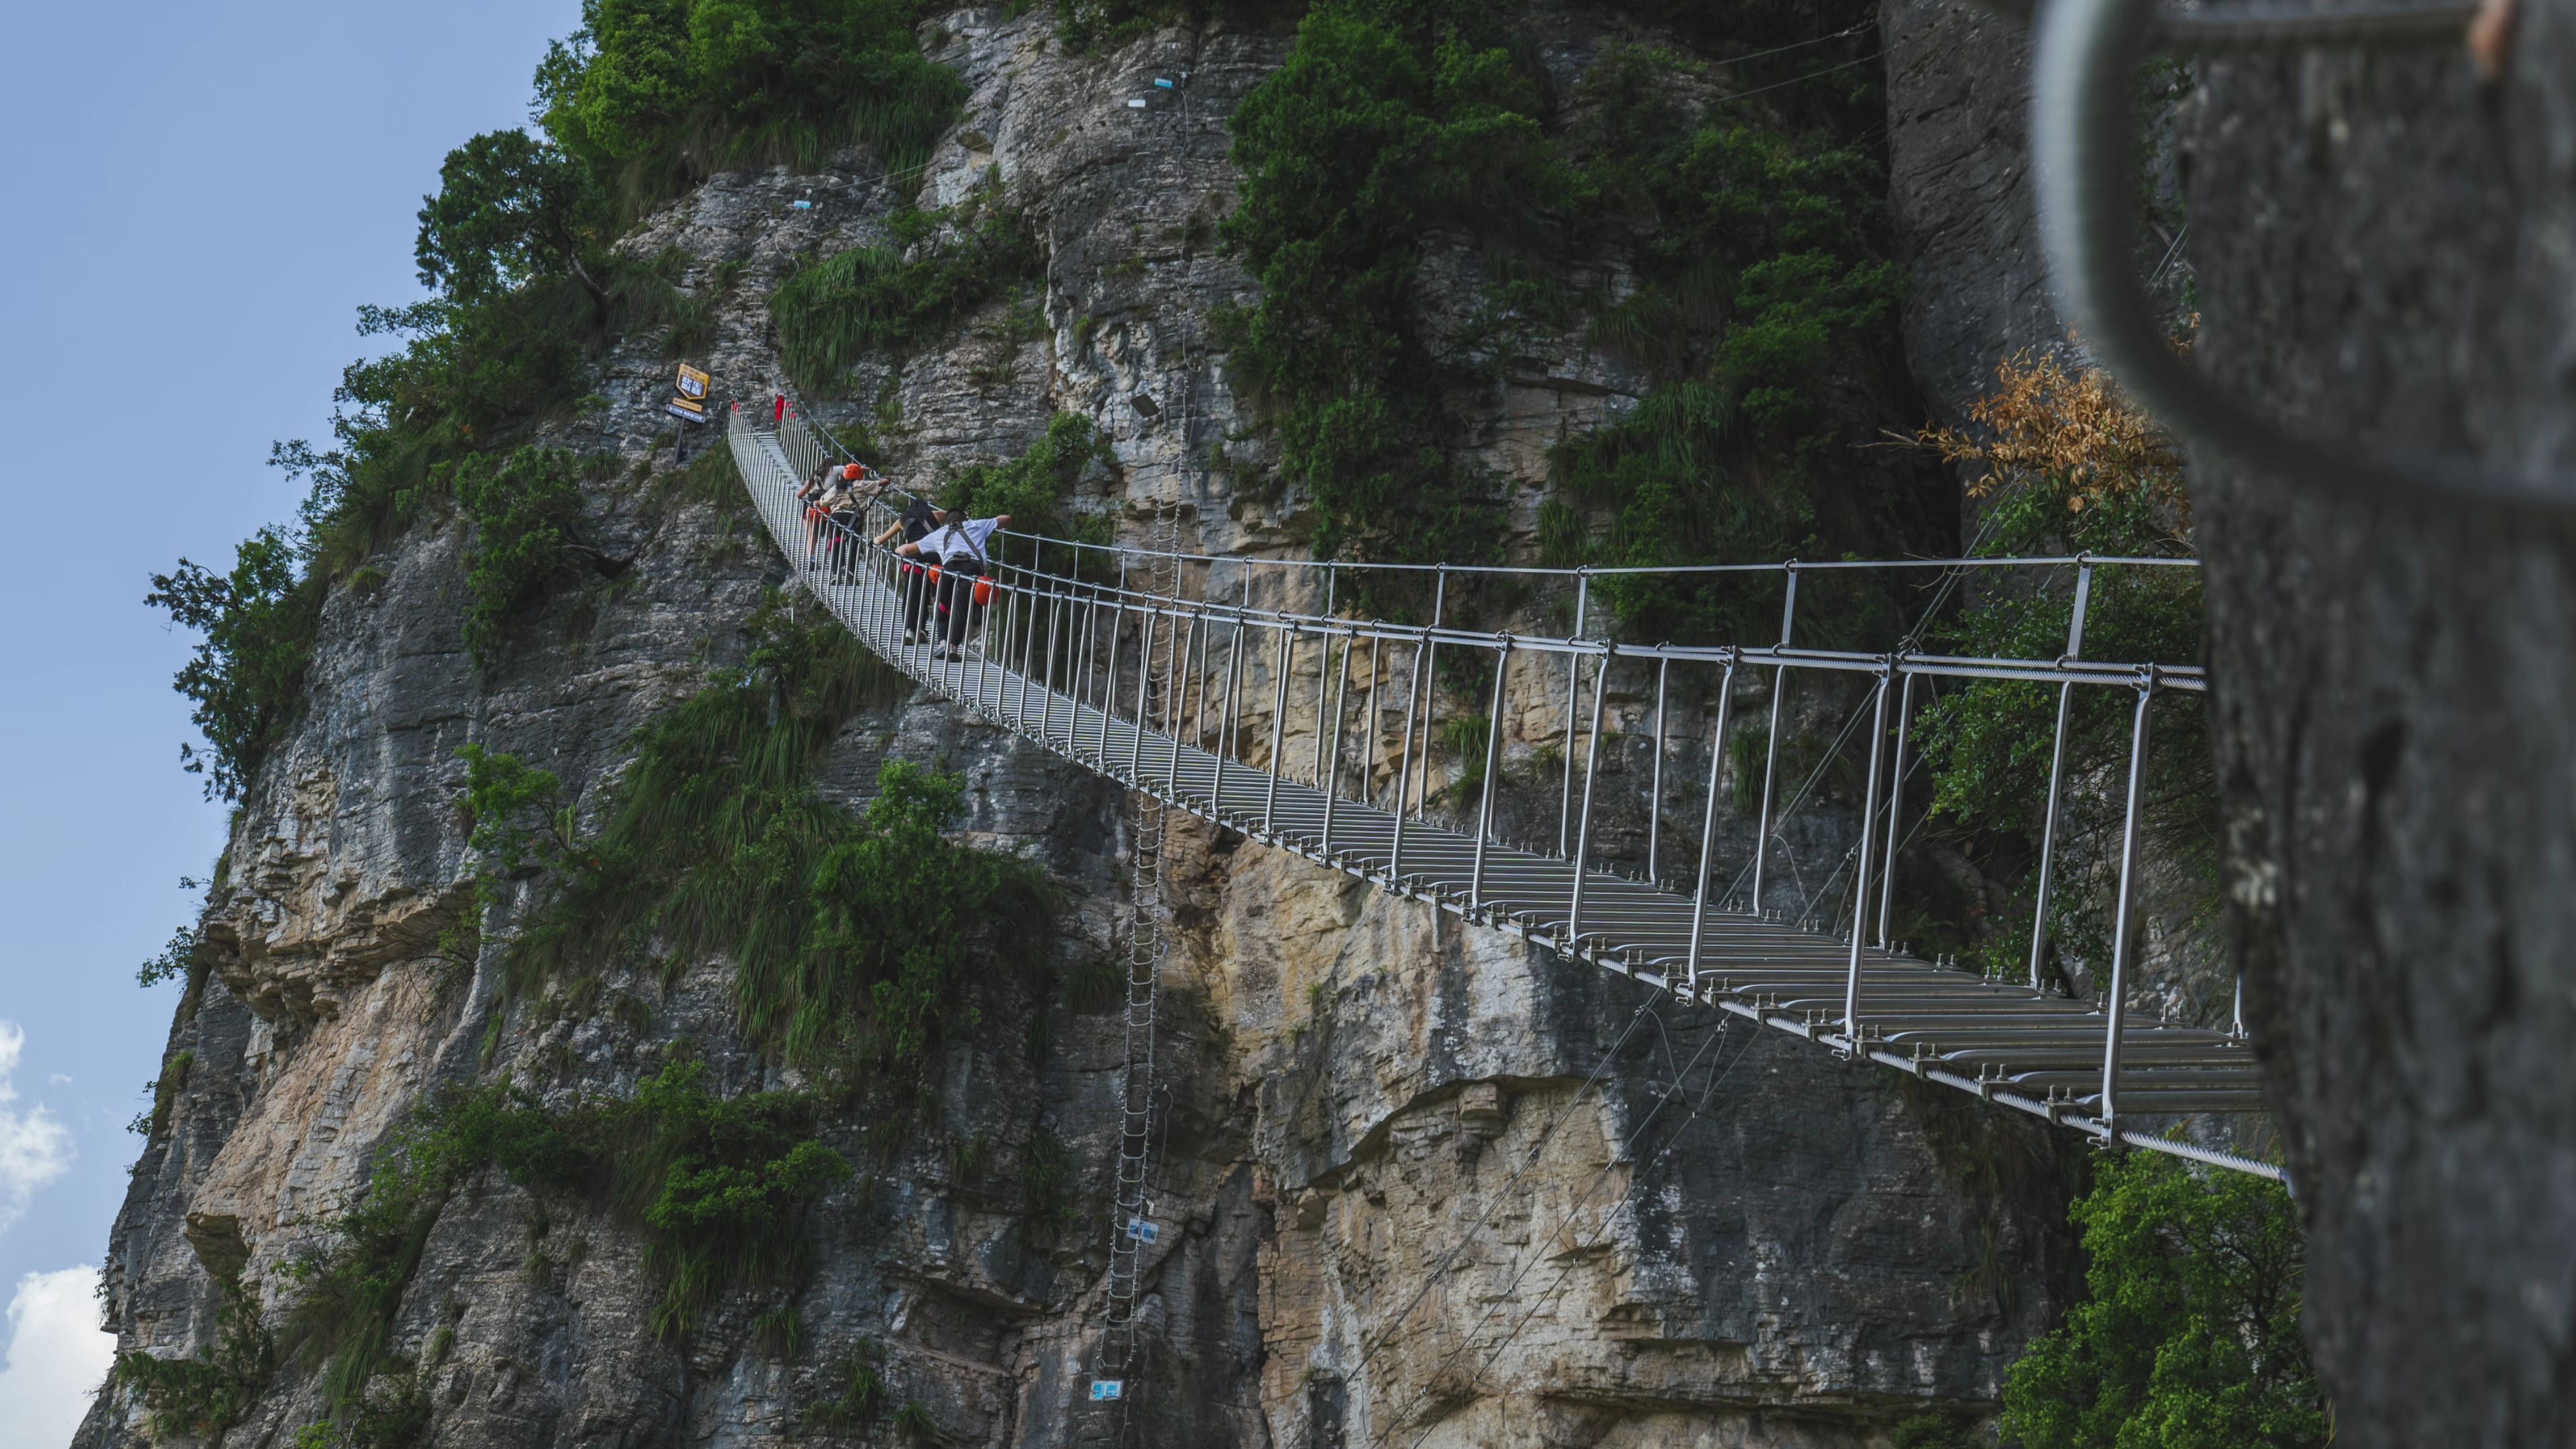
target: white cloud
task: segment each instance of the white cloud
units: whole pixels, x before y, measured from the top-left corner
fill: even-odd
[[[9,1335],[5,1368],[0,1368],[0,1449],[65,1449],[104,1377],[114,1356],[115,1336],[99,1330],[100,1308],[96,1297],[97,1269],[85,1266],[48,1273],[30,1273],[21,1278],[6,1311]]]
[[[0,1231],[5,1231],[23,1215],[33,1194],[63,1175],[72,1162],[71,1134],[40,1104],[23,1113],[13,1109],[18,1096],[10,1081],[18,1065],[26,1036],[15,1023],[0,1020]]]

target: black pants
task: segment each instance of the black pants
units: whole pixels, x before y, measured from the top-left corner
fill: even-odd
[[[980,564],[971,559],[943,563],[940,600],[941,636],[951,647],[962,646],[968,637],[976,607],[974,603],[974,588],[982,572]]]

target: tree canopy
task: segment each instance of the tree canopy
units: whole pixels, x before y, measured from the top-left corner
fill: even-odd
[[[2202,1173],[2161,1154],[2140,1152],[2104,1162],[2095,1186],[2071,1211],[2088,1257],[2087,1296],[2061,1328],[2039,1339],[2012,1368],[2004,1390],[2003,1441],[2029,1449],[2322,1449],[2331,1430],[2299,1327],[2305,1251],[2295,1209],[2281,1185],[2240,1173]]]
[[[569,273],[579,277],[597,302],[602,291],[585,262],[586,253],[600,245],[601,191],[586,168],[558,148],[518,130],[484,133],[449,153],[442,167],[440,193],[424,199],[416,251],[420,280],[458,304],[475,305],[541,276]]]

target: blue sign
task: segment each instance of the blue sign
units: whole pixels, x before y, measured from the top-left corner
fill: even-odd
[[[1113,1379],[1095,1379],[1091,1385],[1090,1399],[1095,1402],[1123,1400],[1123,1380]]]

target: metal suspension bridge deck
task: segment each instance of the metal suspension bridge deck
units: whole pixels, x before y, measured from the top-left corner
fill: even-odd
[[[2158,689],[2200,689],[2196,670],[2088,663],[1858,655],[1788,648],[1685,651],[1414,627],[1139,593],[1095,579],[1009,564],[995,568],[985,645],[946,662],[906,640],[902,583],[892,557],[852,536],[825,547],[796,492],[825,451],[793,414],[767,429],[734,412],[728,440],[756,509],[801,584],[867,646],[909,676],[1002,727],[1164,803],[1394,893],[1833,1050],[1973,1094],[2102,1139],[2277,1178],[2275,1166],[2145,1130],[2183,1115],[2259,1113],[2262,1104],[2253,1053],[2242,1032],[2171,1023],[2131,1011],[2123,998],[2147,701]],[[1877,944],[1866,940],[1873,824],[1882,805],[1873,759],[1848,939],[1760,913],[1723,909],[1708,881],[1715,784],[1702,831],[1697,889],[1681,890],[1571,862],[1589,859],[1603,683],[1612,659],[1697,661],[1726,669],[1822,669],[1875,675],[1881,738],[1890,683],[1919,676],[2014,679],[2061,686],[2059,774],[2063,775],[2064,702],[2078,685],[2134,688],[2138,698],[2114,965],[2104,1002],[2083,1001],[1915,958],[1888,947],[1883,903]],[[1424,775],[1429,774],[1429,712],[1421,704],[1425,649],[1496,650],[1498,700],[1514,649],[1567,655],[1570,681],[1593,658],[1593,752],[1575,817],[1572,759],[1567,760],[1567,856],[1516,848],[1495,840],[1490,799],[1473,833],[1409,808],[1417,713]],[[1343,790],[1341,752],[1353,654],[1370,652],[1372,714],[1381,652],[1414,649],[1401,770],[1386,804],[1369,784]],[[1324,640],[1315,679],[1315,780],[1289,775],[1283,736],[1299,640]],[[1166,639],[1164,729],[1139,704],[1153,661],[1126,660],[1140,684],[1129,700],[1118,652],[1124,626],[1139,640]],[[1243,666],[1265,634],[1273,640],[1266,751],[1246,741]],[[1344,646],[1328,768],[1324,767],[1324,674],[1334,641]],[[1229,630],[1219,726],[1213,637]],[[1574,750],[1576,689],[1569,682],[1565,752]],[[2051,780],[2051,828],[2061,781]]]

